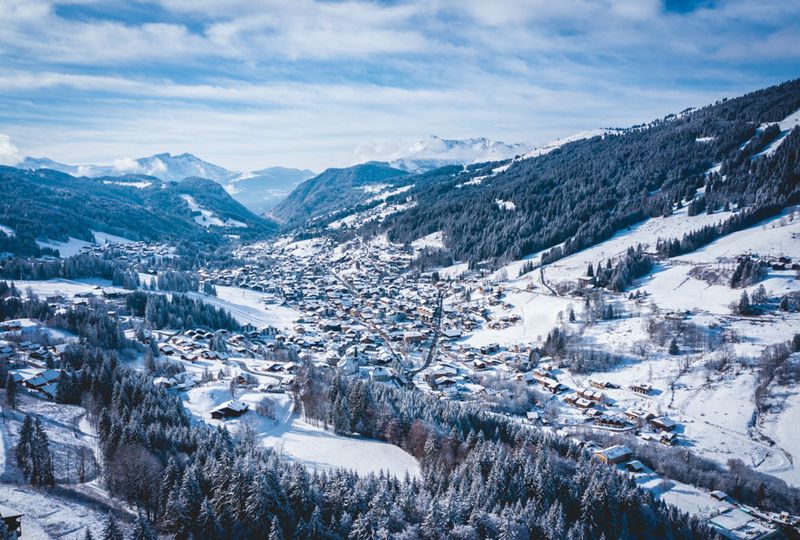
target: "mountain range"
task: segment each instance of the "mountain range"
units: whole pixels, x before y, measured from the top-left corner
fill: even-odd
[[[258,214],[264,213],[278,203],[301,181],[313,176],[313,171],[279,167],[272,167],[250,172],[241,172],[229,170],[201,159],[189,153],[173,155],[169,153],[160,153],[150,156],[136,159],[124,158],[116,160],[111,165],[99,165],[91,164],[73,165],[61,163],[45,157],[39,158],[27,157],[16,164],[17,168],[32,170],[49,169],[75,176],[84,176],[92,178],[130,174],[140,174],[154,177],[167,182],[178,182],[186,178],[195,177],[209,179],[221,185],[238,201],[252,211]]]

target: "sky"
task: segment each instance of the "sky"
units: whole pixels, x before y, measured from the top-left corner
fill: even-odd
[[[315,169],[349,165],[376,148],[391,153],[431,134],[450,138],[487,137],[512,143],[542,144],[590,128],[629,126],[800,76],[800,2],[764,0],[699,1],[685,0],[422,0],[381,2],[293,0],[122,0],[0,0],[0,163],[12,164],[25,155],[44,156],[67,163],[106,163],[164,152],[188,152],[233,170],[250,170],[277,165]]]

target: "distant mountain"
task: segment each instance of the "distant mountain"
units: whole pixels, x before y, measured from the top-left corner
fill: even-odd
[[[414,173],[424,172],[445,166],[478,163],[508,159],[531,150],[530,145],[518,144],[509,144],[482,137],[466,139],[446,139],[433,135],[417,142],[410,147],[388,152],[380,148],[372,146],[365,146],[356,151],[359,157],[368,160],[378,160],[388,162],[391,167]]]
[[[280,203],[294,189],[303,181],[313,177],[315,173],[306,169],[302,170],[292,168],[274,167],[264,169],[243,174],[223,184],[226,191],[235,199],[257,214],[262,214],[270,210]]]
[[[402,184],[409,172],[391,167],[384,163],[367,163],[340,169],[334,168],[328,169],[319,175],[303,182],[280,204],[271,212],[270,216],[282,222],[292,225],[300,224],[307,219],[321,216],[353,205],[370,198],[390,187]]]
[[[45,157],[39,158],[27,157],[17,164],[17,168],[37,170],[36,169],[46,168],[77,176],[97,177],[104,176],[116,176],[122,174],[142,174],[156,177],[165,181],[176,182],[188,177],[201,177],[223,183],[241,174],[210,163],[188,153],[173,156],[169,153],[161,153],[152,156],[135,159],[122,158],[109,165],[96,165],[92,164],[76,165],[71,165],[60,163]]]
[[[27,170],[49,169],[75,176],[84,176],[93,178],[126,174],[141,174],[155,177],[168,182],[177,182],[190,177],[206,178],[223,185],[230,195],[254,212],[260,214],[272,208],[294,189],[300,182],[313,176],[313,171],[279,167],[273,167],[250,172],[233,171],[203,160],[189,153],[174,155],[167,153],[160,153],[150,156],[137,159],[124,158],[116,160],[110,165],[97,165],[93,164],[73,165],[61,163],[45,157],[38,158],[26,157],[15,166]]]
[[[95,178],[77,177],[49,169],[26,170],[0,166],[0,224],[15,232],[13,242],[0,234],[0,251],[35,253],[35,240],[67,241],[69,237],[92,242],[94,230],[136,240],[162,240],[195,242],[212,245],[222,242],[225,234],[235,234],[247,238],[265,237],[278,229],[275,224],[254,214],[232,198],[217,182],[200,178],[188,178],[177,183],[165,183],[154,177],[143,175],[105,176]]]

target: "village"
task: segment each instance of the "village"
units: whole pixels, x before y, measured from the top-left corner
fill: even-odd
[[[264,396],[279,401],[290,392],[296,371],[305,363],[386,384],[414,387],[446,399],[474,402],[575,441],[601,461],[635,476],[642,485],[653,486],[661,480],[624,445],[603,446],[592,437],[627,433],[643,443],[667,447],[694,446],[696,442],[682,421],[664,410],[656,399],[669,390],[640,370],[638,377],[575,374],[547,354],[542,334],[514,340],[490,340],[520,326],[526,313],[514,308],[521,294],[557,304],[559,321],[581,303],[581,296],[552,294],[543,274],[522,287],[513,280],[496,279],[488,270],[458,268],[456,272],[422,271],[411,268],[415,250],[387,242],[364,242],[358,237],[340,245],[326,238],[243,245],[234,255],[241,265],[198,270],[199,280],[215,284],[217,296],[191,293],[203,301],[246,314],[238,332],[210,328],[147,330],[144,338],[157,345],[158,360],[175,366],[169,375],[156,376],[153,383],[185,396],[190,409],[194,393],[208,386],[229,388],[226,399],[217,399],[206,409],[192,409],[205,421],[223,422],[252,414]],[[0,357],[16,382],[34,396],[55,400],[61,374],[59,356],[75,336],[59,335],[31,320],[4,321],[0,326]],[[713,526],[730,538],[767,539],[781,527],[799,524],[793,516],[766,513],[738,504],[726,494],[710,493],[689,486],[701,502],[692,506]],[[155,263],[171,256],[169,246],[140,243],[94,245],[83,250],[102,256],[111,255],[134,266],[145,283],[153,278]],[[118,287],[73,283],[60,287],[72,291],[64,295],[47,288],[46,302],[60,310],[101,300],[105,306],[117,304],[121,313],[128,291]],[[141,339],[134,329],[146,322],[131,316],[120,316],[128,338]],[[624,301],[629,311],[640,309],[641,298]],[[668,310],[662,318],[684,319],[684,315]],[[579,277],[575,282],[579,289],[591,285]],[[774,263],[792,266],[791,258]]]

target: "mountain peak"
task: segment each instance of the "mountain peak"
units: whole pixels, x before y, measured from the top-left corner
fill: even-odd
[[[393,150],[382,145],[376,144],[359,147],[356,152],[359,162],[380,160],[387,162],[393,167],[417,173],[448,165],[459,164],[466,164],[509,159],[532,149],[529,145],[514,143],[510,144],[485,137],[478,137],[462,139],[450,139],[433,134],[419,140],[410,146]]]

